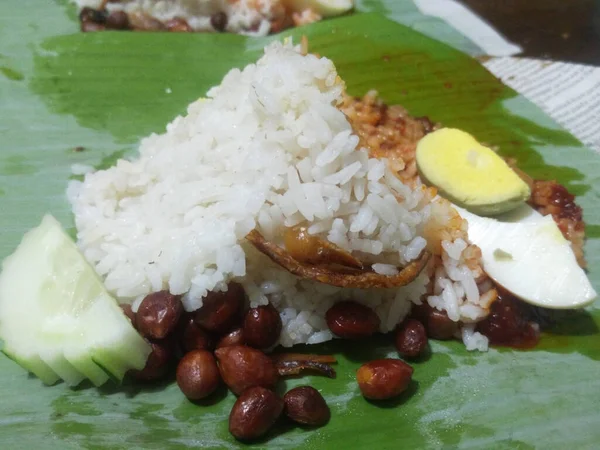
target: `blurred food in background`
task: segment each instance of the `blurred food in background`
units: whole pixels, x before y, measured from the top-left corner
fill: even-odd
[[[353,9],[354,0],[73,0],[79,8],[79,16],[81,24],[81,30],[85,32],[111,30],[156,31],[179,32],[223,32],[259,36],[275,33],[287,28],[304,25],[319,21],[325,18],[345,14]]]

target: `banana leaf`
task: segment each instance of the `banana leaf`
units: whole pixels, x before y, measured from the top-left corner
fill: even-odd
[[[269,40],[307,35],[311,50],[333,59],[351,94],[361,95],[375,88],[386,102],[403,104],[413,115],[427,115],[438,122],[470,131],[482,141],[498,146],[502,154],[516,158],[520,167],[534,177],[558,180],[579,196],[587,224],[589,274],[597,290],[600,286],[600,159],[531,103],[502,84],[467,53],[478,54],[477,47],[435,19],[424,18],[409,1],[361,0],[355,13],[261,39],[222,34],[80,33],[74,7],[65,1],[2,0],[0,8],[0,259],[11,253],[26,230],[37,224],[44,213],[49,211],[73,232],[73,219],[64,193],[74,164],[86,164],[105,169],[121,157],[134,154],[139,139],[152,132],[161,132],[169,121],[220,80],[228,70],[256,60]],[[415,364],[414,385],[400,399],[370,404],[359,393],[354,373],[363,361],[397,355],[388,335],[351,345],[339,341],[308,348],[309,352],[334,353],[338,359],[336,380],[310,376],[286,381],[286,388],[310,383],[323,393],[333,412],[330,424],[315,430],[283,424],[253,446],[283,448],[423,448],[528,449],[597,448],[600,441],[600,351],[599,312],[593,308],[568,315],[545,335],[537,348],[527,351],[498,348],[485,353],[468,353],[459,342],[433,342],[431,356]],[[157,386],[108,385],[99,389],[84,386],[72,390],[61,384],[47,388],[5,357],[0,357],[0,449],[126,449],[235,448],[241,445],[229,435],[226,420],[235,398],[223,390],[201,405],[188,402],[171,380]]]

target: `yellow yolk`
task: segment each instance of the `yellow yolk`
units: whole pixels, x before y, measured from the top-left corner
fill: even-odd
[[[425,183],[437,187],[441,195],[472,212],[481,215],[496,215],[516,208],[529,198],[530,194],[529,186],[510,168],[506,162],[491,149],[482,145],[471,135],[458,129],[442,128],[427,135],[418,142],[416,153],[416,160],[419,172]]]

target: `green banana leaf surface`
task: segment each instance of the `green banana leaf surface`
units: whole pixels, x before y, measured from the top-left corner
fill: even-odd
[[[411,113],[470,131],[480,140],[499,147],[503,155],[515,157],[520,167],[535,178],[557,179],[575,193],[584,209],[588,238],[586,249],[590,275],[596,289],[600,289],[600,157],[586,148],[528,101],[503,85],[470,56],[456,49],[478,54],[477,47],[440,23],[420,16],[410,1],[360,0],[354,14],[260,39],[222,34],[80,33],[74,7],[65,1],[3,0],[0,4],[0,259],[12,252],[26,230],[38,224],[44,212],[51,212],[73,233],[73,221],[65,195],[72,164],[89,164],[101,169],[109,166],[121,157],[135,154],[140,137],[159,131],[233,67],[242,67],[258,58],[267,42],[287,36],[308,36],[311,50],[332,59],[351,94],[361,95],[375,88],[386,102],[403,104]],[[287,380],[284,388],[307,383],[321,390],[333,412],[330,424],[315,430],[282,424],[253,447],[354,448],[591,449],[600,447],[600,313],[593,306],[586,311],[565,314],[564,320],[547,332],[535,350],[493,349],[486,353],[468,353],[459,342],[433,342],[431,357],[415,363],[414,384],[398,400],[370,404],[359,394],[354,372],[364,362],[378,357],[397,356],[388,335],[357,343],[335,342],[299,350],[334,354],[338,359],[336,380],[313,376]],[[48,388],[4,356],[0,357],[0,449],[124,449],[235,448],[242,446],[229,435],[226,421],[235,397],[223,390],[201,405],[188,402],[172,381],[155,386],[117,386],[68,388],[61,384]],[[450,42],[444,45],[417,31]]]

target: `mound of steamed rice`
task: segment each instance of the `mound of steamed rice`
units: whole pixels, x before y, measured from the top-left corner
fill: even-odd
[[[452,320],[463,322],[462,337],[468,349],[487,349],[487,339],[474,331],[474,323],[486,316],[491,299],[489,282],[481,270],[477,248],[467,244],[466,226],[448,202],[418,183],[412,187],[403,184],[384,159],[374,159],[360,144],[346,116],[339,109],[345,89],[331,60],[301,54],[290,44],[273,43],[258,62],[240,70],[234,69],[202,99],[189,105],[187,115],[170,122],[164,134],[145,137],[134,160],[121,160],[111,169],[86,174],[84,182],[72,181],[67,191],[75,217],[79,247],[119,301],[133,304],[134,311],[146,294],[164,289],[180,295],[186,311],[196,310],[209,290],[223,290],[232,279],[244,285],[251,307],[270,302],[279,310],[284,325],[280,344],[317,343],[333,338],[324,320],[326,310],[337,301],[351,299],[372,307],[381,318],[381,332],[391,331],[409,312],[412,305],[427,300],[431,306],[446,311]],[[309,232],[344,248],[382,274],[391,274],[428,248],[436,255],[426,269],[409,285],[395,289],[343,289],[301,279],[278,267],[243,239],[254,227],[270,240],[281,244],[283,229],[300,224],[309,226]]]

